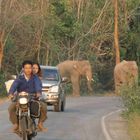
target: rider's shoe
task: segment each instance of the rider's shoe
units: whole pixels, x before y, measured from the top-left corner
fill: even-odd
[[[48,130],[48,128],[44,128],[43,125],[42,121],[41,123],[40,121],[38,124],[38,131],[47,132]]]

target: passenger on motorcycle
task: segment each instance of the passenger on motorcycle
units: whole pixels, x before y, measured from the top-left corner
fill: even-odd
[[[33,74],[35,74],[41,79],[42,79],[42,75],[41,68],[39,64],[40,63],[33,63]]]
[[[16,97],[18,93],[22,92],[26,92],[30,94],[35,94],[35,95],[38,99],[41,96],[42,92],[42,85],[40,80],[36,74],[35,76],[32,72],[32,66],[33,66],[31,61],[25,61],[22,63],[23,73],[23,74],[18,77],[13,83],[9,91],[9,98],[12,99],[15,95]],[[14,131],[18,130],[19,126],[18,123],[18,119],[16,113],[16,102],[12,102],[8,109],[9,113],[9,116],[10,120],[14,126],[13,127],[13,131]],[[46,104],[40,101],[41,108],[40,111],[40,115],[38,123],[38,129],[41,131],[48,131],[46,130],[48,129],[43,127],[43,123],[47,118],[47,109]],[[16,92],[17,90],[17,94],[13,94]]]

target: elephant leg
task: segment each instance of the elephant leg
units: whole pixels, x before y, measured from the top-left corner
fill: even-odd
[[[120,95],[121,89],[123,86],[123,82],[117,79],[115,79],[115,93],[119,95]]]
[[[118,94],[119,94],[119,87],[120,89],[119,79],[118,81],[116,77],[114,77],[115,87],[115,93]]]
[[[120,94],[120,90],[122,83],[121,82],[122,78],[121,80],[119,76],[117,73],[114,73],[114,79],[115,89],[115,93],[119,95]]]
[[[73,91],[73,96],[80,96],[80,92],[79,81],[79,76],[75,75],[72,75],[71,78],[72,85]]]
[[[87,83],[88,89],[91,93],[93,90],[91,84],[91,82],[89,80]]]

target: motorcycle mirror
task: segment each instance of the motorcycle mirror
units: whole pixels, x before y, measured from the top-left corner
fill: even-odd
[[[16,75],[11,75],[11,78],[15,80],[17,77]]]

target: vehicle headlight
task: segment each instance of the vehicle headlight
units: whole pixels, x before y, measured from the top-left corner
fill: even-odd
[[[27,98],[20,98],[19,101],[19,103],[23,105],[28,103],[28,102]]]
[[[58,86],[54,86],[50,88],[49,91],[50,92],[58,92],[59,88]]]

